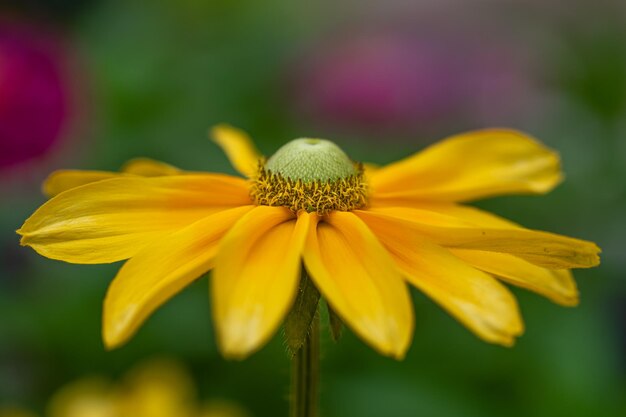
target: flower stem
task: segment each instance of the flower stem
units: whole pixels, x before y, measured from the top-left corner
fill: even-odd
[[[295,354],[292,359],[291,400],[291,404],[290,417],[317,417],[318,407],[319,385],[319,340],[320,336],[319,325],[319,314],[316,313],[309,332],[302,346]]]

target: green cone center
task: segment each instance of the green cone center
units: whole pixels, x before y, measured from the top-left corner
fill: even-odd
[[[302,181],[306,183],[316,181],[325,182],[348,178],[358,174],[355,164],[337,145],[330,141],[322,139],[300,138],[291,141],[277,150],[275,154],[268,159],[265,165],[265,169],[289,179]]]

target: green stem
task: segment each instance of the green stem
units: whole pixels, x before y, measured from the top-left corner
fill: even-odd
[[[290,417],[317,417],[318,409],[319,383],[319,352],[320,348],[319,343],[320,336],[319,325],[319,314],[316,313],[309,332],[302,346],[295,354],[292,359],[291,400],[291,406]]]

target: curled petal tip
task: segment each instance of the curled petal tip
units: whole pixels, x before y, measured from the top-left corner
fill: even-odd
[[[512,348],[515,346],[516,342],[516,338],[512,337],[510,339],[506,339],[502,340],[499,344],[504,347],[507,348]]]
[[[103,343],[105,351],[110,352],[117,349],[117,348],[121,345],[109,342],[108,343],[105,339],[103,342]]]
[[[559,300],[558,304],[561,306],[566,307],[577,307],[580,303],[580,298],[577,296],[571,298]]]
[[[403,349],[398,351],[392,352],[388,355],[392,358],[398,361],[402,361],[405,359],[407,352],[408,349]]]
[[[251,354],[255,352],[260,346],[258,339],[258,332],[254,331],[251,327],[241,323],[238,325],[231,323],[222,333],[218,339],[219,341],[218,346],[223,356],[227,359],[240,361],[245,359]]]
[[[123,342],[118,335],[113,332],[104,325],[102,333],[102,340],[106,351],[111,351],[116,349],[121,346]]]
[[[19,245],[25,247],[32,247],[31,242],[29,238],[30,237],[28,232],[26,232],[22,229],[19,229],[15,232],[20,236]]]
[[[507,332],[505,331],[501,334],[499,339],[493,341],[493,343],[498,344],[504,347],[510,348],[514,347],[517,341],[517,338],[523,335],[525,330],[524,325],[521,321],[517,327]]]

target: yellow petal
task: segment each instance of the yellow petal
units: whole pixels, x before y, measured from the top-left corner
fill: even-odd
[[[243,206],[222,211],[199,220],[182,229],[156,240],[144,248],[124,264],[110,286],[104,303],[103,326],[103,337],[107,348],[114,348],[126,342],[155,310],[198,277],[212,268],[219,241],[235,222],[254,207]]]
[[[179,175],[183,173],[181,170],[169,164],[151,159],[147,158],[135,158],[125,163],[121,170],[124,173],[147,177],[151,177],[173,175]]]
[[[106,171],[84,170],[56,170],[47,177],[42,186],[42,191],[47,197],[51,198],[64,191],[90,183],[118,177],[122,174]]]
[[[382,223],[375,217],[364,216],[361,211],[357,215],[365,219],[368,225],[392,255],[397,265],[411,284],[420,289],[481,338],[489,342],[510,346],[514,343],[515,337],[522,333],[523,326],[516,301],[509,291],[492,277],[464,263],[444,249],[430,243],[418,235],[406,233],[406,226],[401,222],[392,222]]]
[[[417,209],[384,207],[358,211],[358,215],[370,224],[374,221],[392,226],[399,222],[403,224],[407,233],[413,233],[423,237],[427,237],[432,242],[445,247],[464,249],[474,249],[494,252],[509,253],[542,267],[554,269],[588,268],[599,264],[599,249],[594,243],[549,233],[519,228],[496,228],[476,226],[464,224],[462,220],[449,216]],[[446,219],[450,220],[451,224],[445,225]],[[430,218],[435,218],[437,222],[431,221]]]
[[[569,306],[578,304],[578,292],[571,273],[567,270],[553,270],[539,267],[510,254],[462,249],[451,249],[451,252],[476,268],[495,275],[508,283],[532,290],[549,298],[559,304]],[[415,213],[420,213],[419,221],[438,221],[440,225],[449,227],[454,225],[462,227],[475,226],[481,226],[490,228],[521,229],[520,226],[508,220],[479,209],[472,207],[449,204],[429,204],[422,203],[413,205],[420,208]],[[413,220],[418,220],[418,216],[414,215]]]
[[[221,124],[212,128],[211,132],[211,136],[215,142],[219,145],[226,154],[232,165],[238,172],[247,177],[253,176],[257,171],[259,162],[262,156],[256,148],[248,135],[244,131],[225,124]]]
[[[225,357],[241,359],[260,348],[275,332],[290,308],[295,297],[300,277],[301,253],[309,227],[310,215],[303,213],[296,219],[292,212],[282,207],[257,206],[240,220],[228,233],[221,242],[212,278],[213,315],[216,326],[219,346]]]
[[[492,274],[509,283],[535,292],[545,296],[555,302],[565,306],[572,306],[577,305],[579,300],[577,287],[570,270],[552,270],[539,267],[512,255],[501,253],[462,249],[450,249],[453,254],[467,263],[479,269]]]
[[[51,198],[62,192],[79,186],[98,181],[130,175],[146,176],[147,177],[171,175],[179,175],[184,172],[168,164],[146,158],[138,158],[129,161],[122,167],[121,172],[102,171],[92,170],[59,170],[52,173],[48,177],[44,182],[42,188],[44,195]]]
[[[509,220],[491,213],[471,206],[447,203],[417,202],[407,202],[408,204],[399,206],[394,203],[390,204],[386,201],[373,199],[370,203],[371,208],[375,210],[380,208],[391,207],[395,208],[399,207],[416,210],[412,213],[419,213],[419,219],[424,218],[431,222],[435,221],[445,226],[450,226],[455,224],[459,226],[482,226],[492,228],[521,228],[523,227]]]
[[[431,211],[441,215],[455,218],[463,222],[471,224],[475,226],[480,226],[492,228],[523,228],[523,227],[509,220],[483,210],[474,207],[452,204],[419,204],[414,207],[418,209]]]
[[[562,179],[558,155],[529,136],[516,131],[491,129],[471,132],[451,137],[413,156],[382,168],[372,173],[371,183],[372,195],[376,198],[395,202],[400,205],[404,201],[466,201],[495,195],[529,193],[546,193],[555,187]]]
[[[315,227],[314,221],[305,247],[304,256],[305,265],[317,287],[345,323],[349,326],[364,340],[382,354],[398,358],[404,357],[412,338],[414,322],[412,305],[407,288],[388,253],[362,221],[349,212],[333,212]]]
[[[152,241],[216,212],[227,208],[250,204],[246,182],[242,179],[221,175],[208,174],[146,178],[128,176],[100,181],[66,191],[51,199],[37,210],[17,232],[22,235],[21,244],[30,246],[43,256],[75,263],[105,263],[117,261],[131,257]]]

